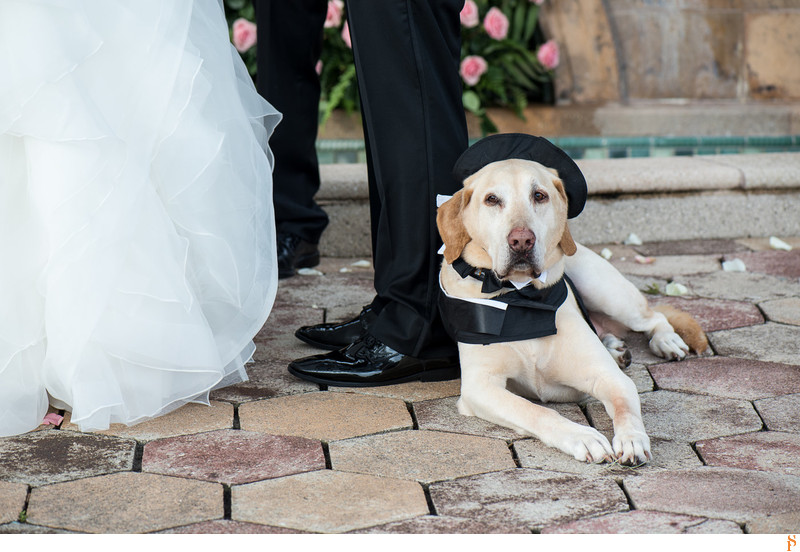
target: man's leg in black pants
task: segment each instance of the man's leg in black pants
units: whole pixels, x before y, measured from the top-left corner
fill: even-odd
[[[327,2],[323,0],[256,0],[256,17],[258,28],[257,56],[258,64],[257,86],[259,93],[283,114],[283,119],[270,140],[270,146],[275,157],[273,197],[276,215],[280,277],[292,276],[296,267],[317,265],[319,258],[316,245],[328,223],[328,217],[314,199],[320,185],[319,169],[315,146],[318,126],[318,108],[320,96],[320,85],[315,66],[320,57],[323,25],[327,10]]]
[[[334,385],[371,385],[414,379],[413,368],[424,380],[432,365],[421,361],[414,364],[411,359],[454,358],[455,344],[447,337],[438,318],[437,301],[440,240],[435,226],[436,194],[453,194],[461,185],[450,174],[455,161],[468,145],[458,69],[460,57],[460,0],[349,0],[348,9],[370,164],[370,198],[372,218],[376,297],[373,305],[378,315],[368,328],[368,336],[378,342],[361,339],[348,349],[294,362],[289,369],[300,377]],[[389,350],[400,354],[407,367],[399,370],[397,363],[385,362]],[[364,376],[384,369],[386,373]],[[373,359],[362,362],[355,357]],[[432,364],[443,369],[444,363]],[[396,378],[386,376],[393,371]]]
[[[372,220],[375,237],[375,285],[381,310],[369,332],[399,352],[412,356],[439,356],[453,346],[438,322],[436,300],[438,293],[439,239],[435,224],[436,194],[453,194],[461,185],[450,175],[454,163],[467,146],[466,124],[461,101],[462,90],[458,70],[460,59],[460,0],[348,0],[349,19],[374,178],[370,183],[370,200],[379,216]]]

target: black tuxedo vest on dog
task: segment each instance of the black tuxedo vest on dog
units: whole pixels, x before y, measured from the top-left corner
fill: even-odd
[[[439,297],[439,307],[445,327],[450,336],[458,342],[473,344],[485,344],[517,341],[538,338],[556,334],[556,312],[567,298],[569,286],[587,323],[594,330],[584,306],[572,282],[565,275],[552,286],[542,289],[537,289],[530,285],[492,298],[488,300],[506,305],[504,309],[502,305],[494,306],[449,296],[442,292]],[[463,269],[464,261],[459,259],[459,274],[463,277],[471,276],[483,281],[491,271],[474,268],[469,274]]]

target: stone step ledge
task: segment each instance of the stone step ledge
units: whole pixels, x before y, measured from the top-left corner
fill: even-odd
[[[655,158],[634,158],[582,160],[577,161],[587,180],[590,195],[655,194],[738,190],[800,190],[800,153],[740,154]],[[324,201],[363,200],[368,199],[367,170],[365,164],[332,164],[320,166],[322,183],[317,199]]]

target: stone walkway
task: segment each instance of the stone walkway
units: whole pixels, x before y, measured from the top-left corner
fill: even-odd
[[[371,269],[351,266],[356,259],[324,259],[320,275],[297,276],[281,283],[273,314],[257,340],[258,348],[248,382],[213,393],[211,406],[189,405],[157,420],[95,433],[80,433],[66,418],[60,427],[45,426],[28,434],[0,440],[0,533],[86,532],[91,533],[534,533],[792,533],[800,526],[800,238],[781,237],[796,248],[788,252],[769,249],[766,239],[718,240],[650,243],[640,246],[609,245],[613,262],[642,289],[663,289],[672,280],[690,289],[685,297],[652,296],[652,301],[672,303],[696,315],[708,333],[714,354],[669,364],[650,354],[642,336],[629,336],[634,362],[627,371],[640,390],[645,425],[653,441],[654,462],[642,468],[583,464],[530,438],[455,411],[460,382],[416,383],[370,389],[327,389],[295,379],[285,370],[289,360],[316,352],[292,336],[297,326],[350,317],[371,299]],[[562,414],[610,435],[610,421],[599,403],[555,405]],[[721,260],[742,259],[747,272],[723,272]],[[635,261],[637,255],[656,259],[648,265]]]

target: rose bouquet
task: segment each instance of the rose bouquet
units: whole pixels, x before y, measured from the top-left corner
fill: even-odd
[[[519,117],[529,102],[552,103],[552,71],[559,63],[559,47],[553,40],[545,41],[538,24],[539,6],[546,0],[466,0],[461,12],[462,42],[460,74],[464,83],[463,107],[480,118],[483,133],[495,132],[496,128],[488,116],[486,108],[495,106],[512,108]],[[323,31],[324,35],[322,58],[317,65],[321,84],[320,120],[323,125],[335,108],[341,108],[349,112],[357,110],[359,103],[349,32],[343,0],[328,0],[328,9]],[[232,41],[241,53],[251,73],[255,74],[255,26],[251,23],[254,17],[251,0],[225,0],[226,11],[232,31]]]

